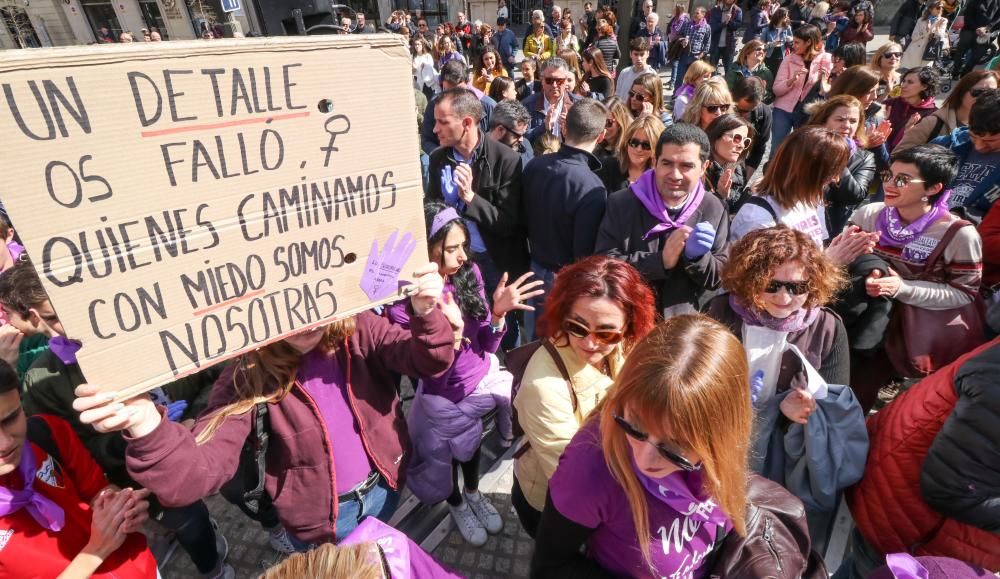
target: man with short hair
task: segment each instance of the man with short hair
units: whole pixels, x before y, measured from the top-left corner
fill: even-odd
[[[560,35],[560,25],[562,18],[562,11],[561,7],[557,5],[553,5],[550,12],[550,18],[546,23],[546,28],[549,34],[554,38],[558,38]]]
[[[580,41],[582,47],[589,47],[596,38],[596,19],[592,2],[588,1],[583,4],[584,12],[579,21],[581,33]]]
[[[653,10],[653,0],[644,0],[641,7],[642,15],[633,15],[630,25],[629,36],[630,41],[636,38],[643,27],[645,27],[646,19]]]
[[[559,269],[593,253],[597,232],[604,214],[607,197],[605,186],[595,172],[601,167],[601,162],[592,154],[596,144],[604,135],[608,108],[595,99],[584,98],[573,105],[566,116],[564,140],[558,151],[538,157],[526,166],[523,176],[524,204],[531,258],[531,269],[544,283],[544,290],[549,290]],[[534,312],[525,312],[525,340],[533,338],[534,323],[542,314],[544,295],[533,299]]]
[[[372,34],[376,33],[375,27],[372,23],[366,22],[366,18],[363,12],[356,12],[356,18],[357,24],[355,28],[352,32],[355,34]]]
[[[931,141],[950,148],[958,158],[959,164],[957,175],[950,185],[953,193],[949,201],[952,210],[978,222],[1000,196],[1000,90],[989,89],[978,97],[970,110],[968,126],[957,129],[950,134]]]
[[[629,187],[610,195],[594,251],[625,260],[640,271],[657,294],[657,304],[664,317],[700,311],[720,286],[720,271],[727,258],[729,223],[727,208],[722,201],[703,187],[703,177],[708,167],[711,148],[707,135],[695,125],[680,123],[666,127],[654,148],[654,166]]]
[[[462,217],[469,230],[469,244],[472,258],[479,266],[484,279],[486,294],[491,297],[503,273],[508,273],[511,280],[528,271],[528,255],[521,217],[521,187],[522,165],[519,155],[512,149],[487,136],[480,128],[484,108],[472,92],[461,88],[450,88],[441,93],[435,101],[433,116],[435,133],[441,145],[430,154],[427,199],[444,202],[455,208]],[[517,323],[513,316],[507,316],[508,335],[513,335],[506,344],[517,344]]]
[[[566,61],[558,57],[554,57],[544,62],[539,75],[542,83],[542,91],[531,95],[522,102],[531,114],[531,121],[528,136],[529,141],[533,143],[545,132],[549,132],[558,138],[561,134],[561,125],[574,102],[580,99],[579,95],[571,94],[568,89],[572,74]]]
[[[458,48],[467,58],[472,45],[472,25],[466,18],[465,13],[460,11],[456,14],[457,21],[454,26],[455,36],[457,37],[459,44]]]
[[[498,17],[496,22],[497,26],[497,31],[492,40],[496,47],[500,55],[501,62],[507,71],[510,78],[514,77],[513,70],[516,63],[515,53],[516,51],[516,37],[513,31],[509,29],[507,17]]]
[[[479,99],[484,112],[479,129],[484,133],[489,130],[489,120],[496,105],[494,100],[468,83],[468,75],[464,63],[456,59],[447,63],[442,67],[439,78],[442,91],[454,88],[461,88],[473,92]],[[425,153],[429,154],[440,145],[433,129],[435,124],[433,114],[425,115],[421,130],[421,147]],[[438,97],[437,96],[429,103],[428,108],[433,109]]]
[[[719,0],[709,13],[709,24],[711,28],[711,46],[709,56],[709,63],[716,67],[721,56],[725,73],[729,73],[733,63],[737,39],[736,32],[741,28],[743,16],[741,8],[736,5],[736,0]]]
[[[771,105],[765,104],[766,88],[765,81],[758,77],[746,77],[740,76],[734,84],[732,91],[732,97],[734,104],[734,112],[750,122],[754,130],[754,135],[750,151],[745,161],[747,168],[745,175],[749,178],[762,163],[771,134],[772,116]]]
[[[414,37],[422,38],[434,46],[435,40],[434,32],[430,30],[426,19],[422,18],[417,20],[416,27],[416,34]]]
[[[637,37],[630,40],[630,57],[632,65],[623,69],[617,76],[615,93],[618,98],[628,103],[629,99],[629,92],[635,79],[647,72],[655,73],[657,71],[646,63],[650,53],[650,40],[646,37]]]
[[[490,128],[488,136],[518,152],[521,156],[523,166],[527,166],[528,161],[534,157],[532,147],[524,145],[530,119],[530,115],[524,105],[517,101],[505,100],[498,104],[494,110],[490,120]]]

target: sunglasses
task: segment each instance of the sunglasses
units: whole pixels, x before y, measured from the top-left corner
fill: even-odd
[[[974,98],[978,98],[990,90],[994,90],[995,89],[979,88],[974,88],[969,91],[969,94]]]
[[[645,151],[651,151],[652,149],[651,143],[648,141],[641,141],[637,139],[630,139],[628,142],[628,146],[634,148],[639,148]]]
[[[702,467],[691,462],[675,451],[668,448],[663,442],[652,445],[662,457],[674,464],[681,469],[689,472],[698,470]],[[619,415],[615,414],[613,417],[617,425],[630,437],[641,442],[648,442],[649,435],[639,430]]]
[[[561,78],[543,77],[543,80],[545,84],[560,86],[564,85],[569,79],[565,78]]]
[[[731,141],[730,142],[735,145],[741,145],[745,148],[750,146],[752,139],[748,137],[744,137],[738,134],[734,133],[725,133],[721,136],[723,140]]]
[[[809,288],[808,281],[795,281],[797,282],[788,281],[772,280],[765,289],[765,293],[772,294],[777,294],[782,287],[790,294],[794,296],[802,295],[807,293]]]
[[[707,110],[711,114],[723,114],[727,113],[732,105],[730,104],[717,104],[715,105],[703,105],[703,108]]]
[[[900,58],[902,53],[900,52],[888,52],[883,54],[884,58],[896,59]]]
[[[898,188],[904,187],[911,183],[924,183],[927,181],[914,178],[908,175],[902,174],[893,175],[891,171],[885,170],[887,171],[882,171],[881,175],[883,184],[891,183]]]
[[[635,99],[641,103],[646,102],[647,97],[634,91],[628,91],[628,95],[631,99]]]
[[[584,325],[572,320],[565,320],[563,324],[563,330],[569,335],[579,339],[585,339],[592,335],[596,341],[605,345],[613,345],[622,341],[624,337],[623,331],[603,330],[593,331]]]
[[[616,121],[613,119],[607,119],[606,122],[605,127],[608,128],[612,128],[614,125]]]
[[[519,132],[513,129],[503,125],[499,125],[507,132],[513,135],[519,139],[523,139],[527,132]]]

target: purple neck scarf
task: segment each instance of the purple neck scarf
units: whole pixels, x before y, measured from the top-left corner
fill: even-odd
[[[633,193],[647,210],[659,223],[646,233],[642,238],[646,240],[655,235],[681,227],[700,206],[704,196],[704,190],[701,181],[698,182],[695,191],[689,194],[676,220],[670,217],[666,206],[657,189],[654,170],[650,169],[643,173],[635,183],[630,186]]]
[[[30,443],[26,439],[22,450],[20,463],[18,469],[24,482],[24,488],[20,490],[13,490],[0,486],[0,518],[16,512],[22,508],[26,508],[28,512],[35,520],[39,524],[50,531],[59,532],[63,527],[65,520],[65,513],[57,504],[50,499],[39,494],[32,489],[36,477],[35,460],[35,455]]]
[[[657,499],[682,515],[691,517],[716,526],[726,525],[730,519],[711,498],[702,499],[698,496],[703,492],[702,475],[700,471],[687,472],[679,470],[660,478],[651,478],[641,472],[632,457],[633,470],[637,478],[646,490]]]
[[[69,339],[63,336],[54,336],[48,343],[50,349],[65,365],[73,365],[77,363],[76,353],[81,349],[82,345],[77,341]]]
[[[886,554],[886,562],[893,575],[897,579],[929,579],[929,572],[920,562],[911,555],[907,553]]]
[[[24,252],[24,247],[20,244],[15,241],[10,241],[7,245],[8,250],[10,254],[12,261],[16,262]]]
[[[735,313],[740,316],[745,324],[764,327],[776,331],[793,333],[802,330],[810,326],[817,319],[819,312],[819,308],[801,309],[794,314],[785,318],[777,318],[764,311],[760,311],[755,308],[744,308],[737,300],[733,294],[729,294],[729,304]]]
[[[898,248],[904,247],[919,237],[934,223],[948,213],[948,201],[953,190],[947,189],[941,195],[930,211],[910,224],[904,224],[897,208],[886,206],[879,213],[875,226],[881,235],[878,242],[882,245]]]

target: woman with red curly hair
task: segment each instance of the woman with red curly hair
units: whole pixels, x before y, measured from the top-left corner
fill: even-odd
[[[832,301],[845,282],[844,274],[824,253],[807,234],[784,225],[769,228],[751,231],[731,247],[729,260],[722,270],[722,284],[728,293],[717,297],[710,303],[708,314],[729,327],[743,343],[748,359],[753,387],[756,391],[755,404],[758,408],[774,397],[802,383],[804,365],[791,348],[795,347],[827,383],[849,385],[850,366],[846,331],[840,318],[824,306]],[[805,389],[797,389],[781,402],[781,411],[790,421],[805,424],[816,403]]]
[[[595,408],[615,379],[628,353],[653,327],[655,319],[655,297],[639,272],[627,263],[604,256],[591,256],[558,271],[541,320],[541,329],[545,341],[531,358],[525,368],[514,403],[524,435],[524,444],[515,454],[516,460],[512,502],[525,530],[534,537],[545,501],[549,480],[555,471],[561,454],[590,412]]]

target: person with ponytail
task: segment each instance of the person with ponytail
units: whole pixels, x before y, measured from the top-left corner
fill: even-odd
[[[486,298],[483,278],[478,267],[469,257],[469,234],[464,222],[454,209],[438,201],[425,204],[429,257],[438,267],[438,272],[445,281],[441,310],[449,321],[454,333],[454,363],[442,376],[421,378],[408,417],[409,433],[414,446],[414,454],[408,470],[408,486],[417,498],[429,504],[447,500],[452,517],[465,540],[476,547],[485,544],[489,534],[497,534],[503,529],[503,519],[485,496],[478,492],[483,426],[480,418],[497,409],[497,426],[505,447],[513,442],[510,399],[513,378],[509,372],[502,370],[495,354],[505,333],[505,315],[514,310],[528,310],[527,300],[542,294],[542,281],[527,281],[533,275],[528,272],[508,286],[507,273],[503,274],[490,302]],[[405,302],[398,302],[388,309],[388,318],[395,324],[408,329],[411,320]],[[458,482],[459,469],[463,476],[464,493]]]
[[[746,357],[738,340],[722,325],[702,315],[681,315],[670,319],[653,329],[629,354],[613,388],[568,445],[551,480],[531,565],[531,577],[705,577],[718,537],[731,531],[745,537],[747,529],[748,454],[751,436],[752,411]]]
[[[269,444],[265,459],[264,490],[272,502],[278,518],[299,550],[342,539],[367,515],[387,521],[394,511],[412,453],[393,373],[434,378],[449,369],[454,359],[454,335],[450,322],[438,305],[443,284],[436,264],[427,264],[414,272],[414,290],[409,300],[410,328],[405,330],[370,311],[304,330],[244,354],[232,362],[213,386],[207,409],[199,416],[192,430],[168,420],[146,395],[115,402],[88,383],[77,387],[73,405],[83,422],[102,432],[124,430],[128,444],[125,459],[129,474],[160,497],[164,504],[185,505],[216,492],[236,474],[243,446],[253,434],[257,406],[266,403]]]

